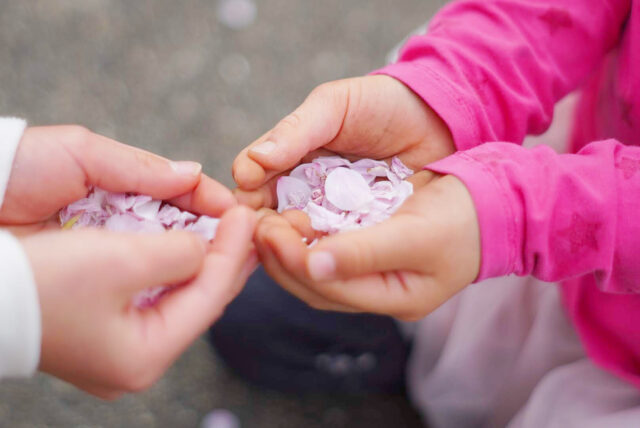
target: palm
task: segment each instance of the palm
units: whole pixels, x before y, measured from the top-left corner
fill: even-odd
[[[69,143],[73,138],[60,139],[61,134],[49,132],[47,128],[30,128],[25,133],[15,159],[12,173],[2,209],[0,213],[0,223],[26,225],[45,222],[53,217],[60,208],[84,196],[87,191],[85,173],[70,152],[68,147]]]
[[[398,155],[403,162],[413,169],[418,169],[426,164],[451,154],[454,149],[447,127],[437,116],[418,96],[397,80],[384,76],[373,76],[354,80],[349,90],[349,102],[340,131],[334,140],[327,144],[325,148],[339,154],[364,158],[385,159]]]
[[[325,84],[314,90],[301,106],[238,155],[233,165],[233,174],[239,188],[235,193],[240,201],[254,207],[275,205],[275,184],[277,177],[311,158],[328,153],[338,154],[350,159],[369,158],[387,160],[396,155],[409,167],[416,170],[429,163],[447,156],[455,150],[451,135],[445,123],[414,93],[400,82],[388,76],[368,76]]]

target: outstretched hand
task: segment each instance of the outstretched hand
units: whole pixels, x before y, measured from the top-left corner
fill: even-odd
[[[239,292],[244,283],[257,264],[257,257],[253,248],[252,239],[256,220],[253,212],[244,207],[236,207],[228,211],[221,219],[215,241],[210,245],[194,234],[187,232],[170,232],[163,234],[122,234],[98,230],[40,232],[20,239],[32,267],[40,301],[42,322],[42,339],[40,369],[67,381],[99,397],[113,399],[126,392],[139,391],[151,386],[180,354],[221,315],[225,307]],[[132,304],[133,296],[147,287],[180,285],[158,302],[156,306],[142,310]]]
[[[453,140],[446,124],[424,101],[398,80],[387,76],[367,76],[328,83],[317,87],[294,112],[280,121],[276,126],[246,148],[238,155],[233,164],[233,174],[238,186],[236,196],[240,202],[256,208],[263,207],[272,208],[277,206],[275,192],[277,177],[295,167],[300,163],[321,155],[339,154],[350,159],[369,158],[384,160],[397,156],[410,168],[418,170],[427,164],[452,154],[455,150]]]
[[[244,207],[238,207],[231,191],[201,173],[201,166],[193,162],[172,162],[154,154],[119,143],[76,126],[27,128],[17,149],[0,215],[0,224],[19,237],[32,269],[37,288],[42,320],[41,369],[101,397],[113,399],[124,392],[144,390],[155,381],[195,338],[210,326],[239,291],[258,262],[252,240],[256,222],[255,213]],[[122,234],[99,230],[58,231],[56,215],[61,208],[86,196],[93,185],[108,191],[146,194],[197,214],[222,217],[213,244],[205,243],[198,235],[187,232],[169,232],[165,234]],[[133,297],[146,288],[178,285],[152,308],[140,309],[132,304]]]
[[[416,190],[391,218],[375,226],[325,237],[309,249],[302,238],[309,242],[316,237],[310,226],[308,217],[299,211],[286,211],[281,215],[268,215],[261,220],[256,231],[256,243],[261,260],[268,273],[286,289],[315,308],[327,310],[386,314],[404,320],[416,320],[425,316],[473,281],[478,275],[480,264],[480,247],[479,228],[472,198],[463,183],[453,176],[439,176],[426,170],[411,177]]]
[[[112,192],[131,192],[150,195],[156,199],[167,200],[178,207],[197,213],[217,217],[236,203],[234,197],[226,187],[201,173],[201,166],[194,162],[174,162],[143,150],[132,147],[93,133],[79,126],[51,126],[30,128],[26,130],[18,147],[3,204],[0,210],[0,224],[40,227],[53,217],[63,207],[86,196],[91,186],[96,186]]]

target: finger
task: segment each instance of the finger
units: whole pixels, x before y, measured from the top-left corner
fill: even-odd
[[[157,351],[166,353],[167,348],[179,353],[207,328],[222,312],[225,307],[238,293],[256,263],[255,258],[251,260],[252,248],[252,239],[255,227],[255,214],[244,207],[234,207],[222,217],[216,237],[206,258],[200,275],[192,282],[180,288],[159,302],[155,311],[148,311],[150,338],[153,342],[153,346]]]
[[[114,387],[110,387],[87,382],[74,382],[72,381],[75,386],[80,389],[90,394],[103,400],[113,401],[119,398],[126,393],[124,391]]]
[[[315,89],[295,111],[283,119],[270,131],[261,137],[240,153],[234,164],[234,178],[241,188],[252,190],[262,184],[269,178],[266,174],[268,170],[279,172],[285,171],[297,165],[306,154],[331,142],[339,133],[349,105],[349,94],[350,80],[344,80],[322,85]]]
[[[392,217],[382,223],[366,228],[330,236],[323,239],[311,250],[306,260],[308,276],[315,281],[326,281],[340,278],[344,279],[367,274],[402,269],[419,269],[429,261],[425,259],[424,246],[424,223],[418,216],[403,213]]]
[[[103,258],[104,263],[110,267],[119,266],[114,270],[113,277],[123,285],[125,301],[129,302],[132,294],[146,288],[164,285],[174,285],[182,283],[195,277],[199,272],[204,262],[206,253],[206,244],[202,238],[194,233],[182,231],[170,231],[165,233],[155,234],[113,234],[105,231],[96,244],[109,249],[111,256],[120,260],[112,260],[108,256]],[[113,261],[118,263],[109,264]]]
[[[257,228],[255,242],[263,265],[268,274],[284,289],[316,309],[346,312],[358,312],[351,307],[340,305],[328,299],[320,293],[315,292],[304,283],[304,262],[306,251],[306,245],[301,245],[301,236],[282,218],[278,216],[272,216],[261,220]],[[274,246],[272,242],[275,236],[280,237],[280,245]]]
[[[369,273],[345,280],[327,281],[313,281],[308,278],[303,265],[308,253],[300,244],[300,235],[280,217],[275,216],[264,219],[260,224],[256,233],[256,242],[264,267],[273,278],[287,290],[318,309],[387,314],[404,319],[417,318],[432,310],[443,301],[447,289],[439,286],[436,281],[426,275],[405,270],[383,271],[373,270]]]
[[[29,225],[21,226],[7,226],[4,228],[15,236],[19,238],[25,237],[41,232],[49,230],[56,230],[60,228],[60,226],[58,222],[54,220]]]
[[[393,271],[374,274],[370,274],[346,280],[342,280],[319,283],[310,282],[308,286],[312,290],[339,304],[355,308],[363,312],[382,314],[387,315],[407,321],[415,321],[424,317],[450,298],[455,292],[429,276],[409,271]]]
[[[303,238],[304,243],[308,245],[316,239],[321,237],[324,235],[312,228],[311,220],[307,214],[299,210],[286,210],[280,215],[285,219],[286,219],[289,223]]]
[[[414,191],[423,187],[430,183],[434,179],[441,176],[441,174],[436,173],[430,170],[423,170],[418,172],[407,178],[407,181],[411,182],[414,188]]]
[[[84,172],[87,184],[99,187],[109,191],[120,192],[132,192],[146,194],[158,199],[166,199],[183,194],[194,188],[199,181],[202,168],[200,164],[188,161],[172,162],[165,158],[137,148],[123,144],[79,127],[69,126],[59,139],[62,144]]]
[[[233,192],[236,198],[239,203],[250,207],[256,209],[264,207],[269,208],[274,208],[278,207],[277,188],[278,179],[289,174],[291,170],[287,170],[283,172],[267,170],[263,175],[263,184],[249,188],[241,186],[233,190]],[[337,154],[325,149],[318,149],[306,154],[301,161],[301,163],[307,163],[312,161],[318,157],[325,156],[333,156]]]
[[[184,210],[203,215],[215,217],[219,217],[229,209],[238,203],[229,189],[220,183],[203,174],[200,181],[194,189],[184,194],[171,199],[168,202]]]
[[[277,179],[287,173],[283,173],[275,176],[263,185],[254,190],[246,190],[239,188],[234,189],[233,193],[238,203],[254,209],[265,208],[276,208],[278,204],[276,193],[277,187]]]

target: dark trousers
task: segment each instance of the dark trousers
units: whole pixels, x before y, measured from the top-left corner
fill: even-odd
[[[397,393],[404,391],[404,375],[409,346],[393,320],[387,317],[367,314],[348,314],[319,311],[311,308],[279,287],[260,267],[249,280],[243,292],[230,304],[222,318],[210,330],[210,340],[226,364],[248,381],[277,390],[291,392],[342,392],[346,393],[375,392]]]

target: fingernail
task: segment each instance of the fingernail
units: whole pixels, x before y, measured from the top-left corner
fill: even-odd
[[[308,258],[308,269],[312,279],[318,281],[327,280],[333,278],[336,270],[336,262],[334,257],[330,252],[324,251],[317,251],[311,253]]]
[[[261,154],[266,155],[272,152],[276,147],[276,143],[272,141],[266,141],[264,142],[259,144],[251,149],[253,152]]]
[[[188,161],[177,161],[175,162],[170,162],[171,168],[177,173],[181,175],[196,176],[200,174],[202,170],[202,165],[196,162]]]

